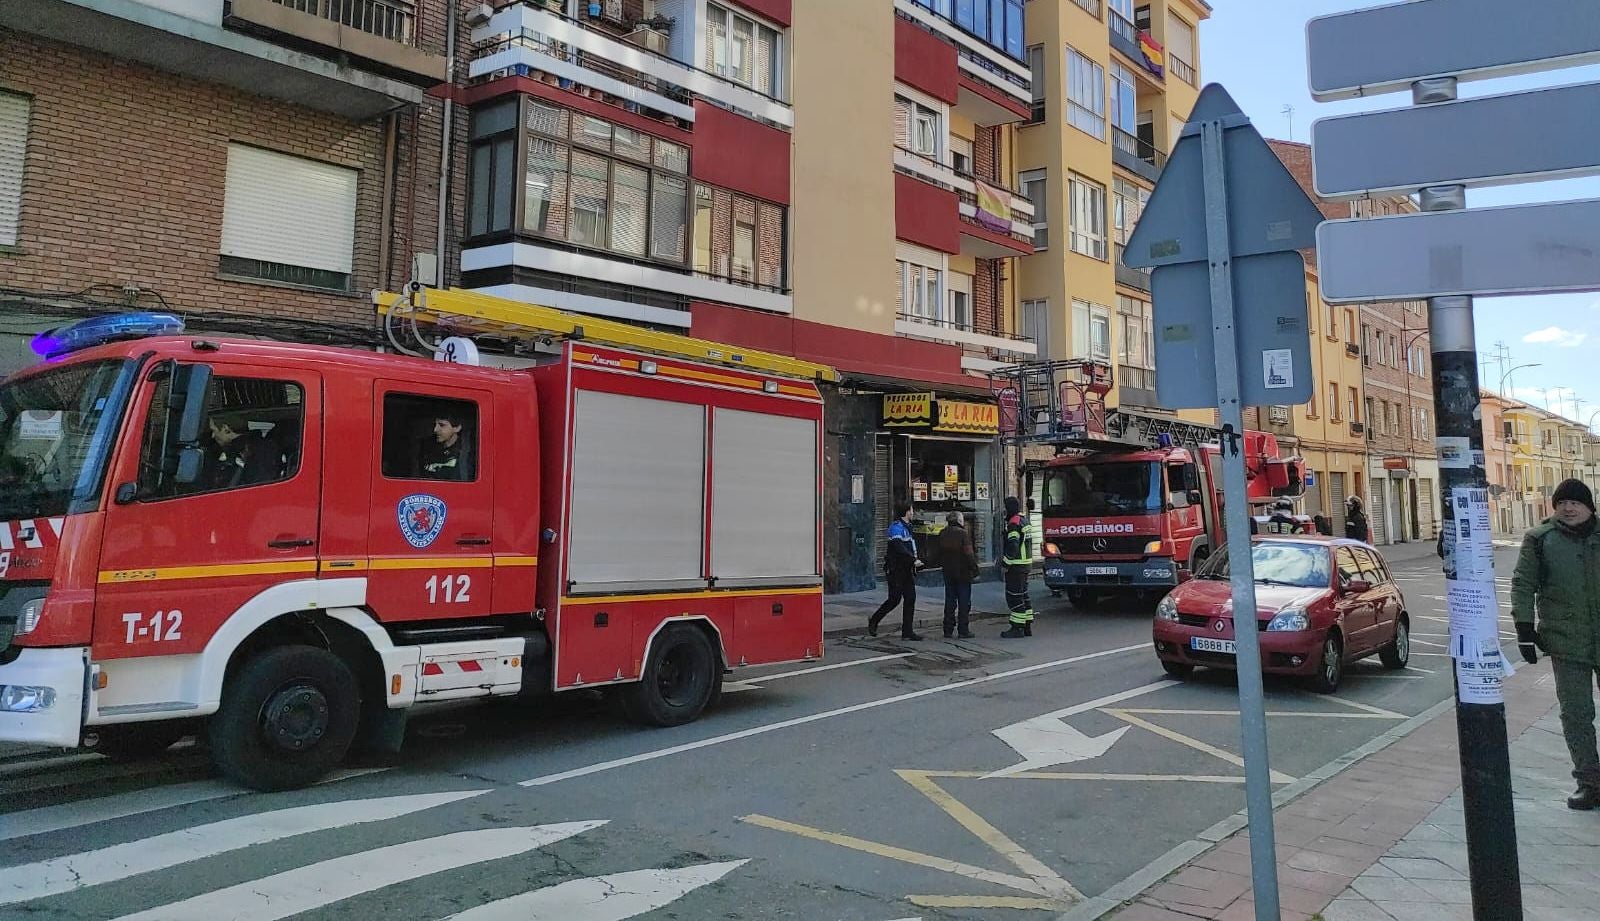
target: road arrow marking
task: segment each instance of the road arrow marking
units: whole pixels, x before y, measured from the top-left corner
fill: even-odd
[[[992,733],[1013,748],[1024,760],[1020,764],[985,775],[985,779],[1006,777],[1021,773],[1102,756],[1129,728],[1125,727],[1092,739],[1062,721],[1067,717],[1171,687],[1171,682],[1162,681],[1149,684],[1041,715],[996,730]]]
[[[749,860],[705,864],[676,869],[646,869],[573,880],[483,905],[450,916],[443,921],[522,921],[545,918],[567,921],[623,921],[668,905],[696,890],[715,882]]]
[[[733,693],[760,689],[761,685],[754,684],[746,681],[724,681],[722,688],[723,693]]]

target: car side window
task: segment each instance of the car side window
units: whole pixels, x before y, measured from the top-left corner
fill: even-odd
[[[151,402],[142,439],[139,485],[140,500],[153,501],[269,484],[293,479],[299,468],[304,426],[304,389],[297,383],[280,380],[234,377],[214,377],[206,396],[206,426],[201,433],[202,458],[197,479],[180,483],[177,474],[184,445],[177,441],[178,418],[182,408],[171,404],[169,384],[158,388]]]
[[[1339,583],[1345,585],[1352,581],[1365,578],[1357,561],[1351,549],[1347,547],[1336,548],[1335,562]]]
[[[1389,576],[1381,558],[1377,553],[1366,549],[1361,549],[1357,551],[1365,578],[1376,586],[1386,584],[1389,580]]]
[[[382,427],[382,473],[385,478],[456,481],[469,482],[478,479],[479,407],[474,401],[389,392],[384,396]]]

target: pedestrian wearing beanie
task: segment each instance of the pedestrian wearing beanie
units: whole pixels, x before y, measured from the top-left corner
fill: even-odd
[[[1554,515],[1525,534],[1512,582],[1512,608],[1521,654],[1528,663],[1537,663],[1540,648],[1551,656],[1562,725],[1579,788],[1567,803],[1571,809],[1588,810],[1600,807],[1600,751],[1597,747],[1594,694],[1596,676],[1600,671],[1600,538],[1592,489],[1575,478],[1559,483],[1552,496]]]

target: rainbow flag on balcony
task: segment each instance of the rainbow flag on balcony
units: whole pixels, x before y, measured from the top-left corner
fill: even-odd
[[[1140,31],[1138,35],[1138,43],[1145,67],[1156,76],[1163,76],[1165,68],[1164,63],[1164,48],[1146,31]]]
[[[986,228],[1001,233],[1009,233],[1011,229],[1011,210],[1009,193],[991,186],[981,180],[976,182],[977,211],[975,217],[977,223]]]

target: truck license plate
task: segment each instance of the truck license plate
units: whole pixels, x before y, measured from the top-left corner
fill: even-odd
[[[1205,637],[1191,637],[1190,647],[1197,651],[1231,654],[1236,653],[1235,641]]]
[[[1118,571],[1116,567],[1106,566],[1088,566],[1086,569],[1086,574],[1091,575],[1116,575]]]

